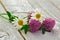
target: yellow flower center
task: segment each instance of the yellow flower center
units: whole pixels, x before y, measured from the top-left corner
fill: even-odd
[[[20,20],[18,20],[18,25],[23,25],[23,20],[18,19]]]
[[[35,16],[37,20],[38,19],[42,16],[41,15],[38,11]]]

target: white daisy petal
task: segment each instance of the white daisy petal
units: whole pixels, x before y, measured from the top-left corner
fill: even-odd
[[[28,15],[23,16],[25,15],[22,14],[17,16],[20,17],[13,22],[16,29],[20,29],[22,26],[22,25],[18,25],[18,20],[23,20],[23,25],[25,24],[27,24],[27,18],[26,16]],[[26,18],[24,18],[25,16]]]

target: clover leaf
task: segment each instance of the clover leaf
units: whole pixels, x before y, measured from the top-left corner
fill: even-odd
[[[28,25],[26,24],[22,26],[21,30],[25,30],[24,31],[26,35],[28,31]]]

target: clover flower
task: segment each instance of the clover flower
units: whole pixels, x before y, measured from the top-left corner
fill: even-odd
[[[38,20],[34,19],[30,19],[29,22],[29,30],[30,32],[34,32],[38,31],[41,26],[41,22]]]
[[[52,30],[55,24],[55,20],[51,18],[45,18],[45,20],[43,20],[43,22],[45,30],[50,31]]]

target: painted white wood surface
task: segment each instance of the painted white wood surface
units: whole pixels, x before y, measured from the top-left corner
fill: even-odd
[[[52,18],[55,18],[58,23],[56,25],[55,27],[57,27],[60,28],[59,26],[60,26],[60,0],[19,0],[17,1],[17,0],[9,0],[7,1],[7,0],[3,0],[4,3],[5,3],[6,6],[7,6],[7,9],[11,10],[11,11],[21,12],[21,11],[29,11],[29,10],[33,10],[34,9],[38,10],[39,12],[41,12],[41,14],[43,14],[44,15],[44,17],[52,17]],[[51,33],[47,33],[44,35],[41,34],[41,32],[39,31],[37,33],[30,33],[29,31],[28,34],[26,34],[26,35],[23,33],[25,36],[27,40],[60,40],[60,30],[58,29],[53,32],[53,31]],[[3,10],[2,7],[0,7],[0,12],[4,12],[2,11]],[[0,5],[1,6],[1,5]]]
[[[13,28],[13,25],[12,25],[4,19],[0,17],[0,40],[23,40],[23,39],[20,35],[20,34],[17,30]]]

